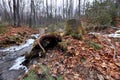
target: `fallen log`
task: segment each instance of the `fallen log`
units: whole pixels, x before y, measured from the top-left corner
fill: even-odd
[[[26,60],[23,64],[29,63],[30,61],[31,60],[37,57],[45,57],[46,51],[53,48],[60,42],[61,42],[61,36],[56,34],[45,34],[39,37],[39,38],[35,40],[33,47],[30,53],[26,55],[25,56]]]

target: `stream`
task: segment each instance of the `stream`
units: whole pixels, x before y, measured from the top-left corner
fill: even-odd
[[[25,61],[25,56],[23,55],[28,54],[31,52],[31,51],[33,44],[35,40],[35,39],[39,37],[39,34],[33,34],[32,36],[31,34],[31,39],[26,40],[24,43],[18,46],[12,46],[8,48],[2,49],[0,49],[0,80],[16,80],[22,76],[22,74],[26,73],[28,70],[28,69],[25,65],[21,64]],[[112,34],[102,34],[104,36],[115,38],[120,38],[120,30],[118,30]],[[88,33],[93,35],[97,34],[101,34],[101,33],[92,32]]]
[[[22,55],[29,54],[32,48],[34,42],[37,37],[38,39],[39,35],[40,34],[33,34],[32,36],[31,34],[31,39],[26,40],[22,45],[16,46],[12,46],[8,48],[2,49],[0,49],[0,80],[16,80],[23,74],[28,71],[28,68],[26,66],[22,65],[22,62],[26,61],[25,60],[25,56]],[[32,39],[33,37],[34,39]]]

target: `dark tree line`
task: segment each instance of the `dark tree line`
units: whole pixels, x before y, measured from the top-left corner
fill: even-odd
[[[80,19],[80,18],[90,14],[91,15],[89,12],[90,11],[89,8],[93,8],[92,5],[94,5],[95,2],[102,2],[100,3],[107,1],[113,1],[113,2],[116,6],[117,10],[116,10],[117,15],[120,16],[120,0],[94,0],[93,4],[88,1],[90,0],[61,0],[61,2],[58,1],[60,0],[0,0],[0,18],[1,22],[5,22],[11,24],[15,26],[26,25],[33,26],[37,26],[42,24],[46,24],[55,23],[61,21],[65,21],[63,20],[75,18]],[[94,11],[96,10],[92,9],[94,13]],[[92,15],[94,15],[93,13]],[[90,17],[89,15],[88,17]]]

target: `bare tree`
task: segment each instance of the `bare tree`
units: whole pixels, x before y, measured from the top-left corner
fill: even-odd
[[[9,12],[8,14],[6,2],[5,0],[2,0],[3,4],[2,2],[4,9],[3,19],[5,22],[9,21]]]
[[[69,4],[69,0],[66,0],[66,17],[68,20],[68,15],[69,11],[68,13]]]
[[[65,17],[65,12],[64,5],[65,7],[64,2],[64,0],[63,1],[63,11],[62,9],[63,13],[62,12],[63,16],[63,20]]]
[[[16,4],[16,0],[13,0],[13,14],[14,26],[17,26],[17,21],[16,23],[17,19],[17,14],[16,7],[17,9]]]
[[[78,15],[80,19],[81,16],[81,0],[78,0]]]
[[[17,13],[16,11],[17,15],[17,26],[20,26],[20,18],[19,7],[19,1],[21,0],[17,0],[17,9],[16,7],[17,11],[16,9]]]
[[[52,23],[53,17],[53,0],[51,0],[50,7],[50,13],[49,18],[51,23]]]
[[[12,11],[11,0],[8,0],[8,4],[10,9],[10,14],[9,12],[10,16],[11,22],[13,22],[13,18]]]
[[[84,0],[83,3],[83,14],[85,14],[85,10],[86,4],[86,0]]]
[[[34,6],[34,0],[31,0],[30,9],[31,7],[30,17],[29,26],[32,27],[33,21],[34,9],[33,10]]]
[[[49,16],[48,9],[48,0],[46,0],[46,10],[47,18]]]
[[[70,20],[73,16],[73,0],[70,0],[68,12],[69,18]]]
[[[22,0],[20,0],[20,12],[19,10],[20,17],[20,21],[23,25],[25,22],[25,16],[24,18],[25,12],[24,14],[25,6],[25,2]]]

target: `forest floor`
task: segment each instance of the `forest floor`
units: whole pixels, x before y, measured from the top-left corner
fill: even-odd
[[[39,61],[40,63],[33,67],[36,69],[31,70],[34,72],[30,72],[27,77],[23,80],[28,80],[32,77],[29,75],[33,74],[31,75],[35,74],[33,78],[35,80],[120,80],[120,42],[119,38],[109,38],[104,36],[100,34],[95,35],[89,34],[85,34],[83,40],[77,40],[70,36],[63,36],[62,39],[62,47],[55,47],[54,49],[47,51],[46,56],[45,58],[40,58]],[[103,33],[112,33],[116,31],[113,29],[107,29],[102,32]],[[45,69],[46,65],[48,67]]]
[[[30,37],[31,34],[35,34],[39,32],[38,31],[37,29],[30,28],[26,26],[19,27],[5,26],[0,28],[1,29],[0,38],[0,48],[8,47],[11,46],[15,45],[19,45],[23,42]]]
[[[107,38],[103,36],[100,34],[95,35],[89,34],[85,34],[83,40],[74,39],[73,37],[69,36],[64,36],[62,37],[62,41],[60,44],[64,45],[62,46],[56,46],[56,47],[52,49],[47,51],[45,58],[40,58],[38,61],[37,66],[35,65],[33,70],[29,72],[27,77],[24,80],[67,80],[120,80],[120,42],[119,38]],[[7,30],[4,34],[0,34],[0,47],[5,47],[13,45],[19,45],[28,38],[32,34],[38,33],[38,30],[34,29],[34,30],[30,28],[26,27],[20,27],[14,28],[10,26],[5,28],[7,28]],[[104,33],[112,33],[116,31],[113,29],[107,29],[102,32]]]

